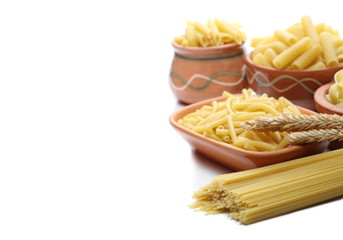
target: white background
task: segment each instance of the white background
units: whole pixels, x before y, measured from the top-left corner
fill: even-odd
[[[192,201],[192,192],[210,182],[213,176],[230,171],[198,155],[169,125],[168,118],[171,113],[181,107],[169,89],[168,79],[173,50],[170,43],[174,36],[183,34],[186,19],[205,21],[209,18],[223,18],[230,22],[240,22],[249,38],[270,35],[277,29],[283,29],[299,21],[304,14],[310,15],[314,23],[324,22],[343,32],[340,1],[215,1],[151,1],[92,1],[61,0],[57,1],[1,1],[0,6],[0,239],[225,239],[301,239],[322,238],[339,239],[342,222],[343,201],[338,200],[247,226],[240,225],[225,215],[206,216],[187,207]]]

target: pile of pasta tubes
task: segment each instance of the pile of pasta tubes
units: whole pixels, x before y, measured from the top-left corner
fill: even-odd
[[[210,19],[204,24],[197,21],[193,22],[191,21],[187,21],[187,25],[185,31],[185,35],[179,36],[174,38],[174,41],[179,44],[186,47],[206,47],[221,46],[226,44],[235,43],[241,45],[245,42],[247,38],[245,33],[240,30],[240,25],[235,23],[230,23],[222,19],[216,19]]]
[[[297,210],[335,198],[343,195],[343,163],[342,159],[343,149],[332,151],[319,154],[294,160],[259,168],[216,176],[214,180],[194,193],[195,202],[190,207],[209,214],[228,213],[231,218],[243,224],[249,224],[270,218]]]
[[[334,82],[330,87],[328,92],[325,97],[331,103],[339,107],[343,107],[343,70],[341,70],[335,74],[335,77]]]
[[[342,64],[343,60],[343,39],[341,39],[338,32],[334,30],[329,26],[323,23],[313,24],[312,20],[310,16],[306,15],[302,17],[300,22],[295,24],[284,30],[276,30],[272,36],[251,39],[250,45],[255,48],[252,53],[252,60],[255,64],[271,68],[293,70],[314,70],[338,66]]]

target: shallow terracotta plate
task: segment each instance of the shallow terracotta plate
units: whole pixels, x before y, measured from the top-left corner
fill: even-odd
[[[284,149],[265,152],[257,152],[241,149],[225,143],[219,142],[192,131],[180,125],[177,121],[189,113],[193,112],[197,109],[204,105],[209,105],[213,100],[220,101],[225,100],[225,97],[217,97],[189,105],[173,113],[169,119],[170,123],[183,138],[198,152],[208,158],[215,161],[220,164],[233,170],[238,171],[260,167],[277,163],[322,152],[327,148],[329,142],[319,143],[315,143],[298,146],[292,146]],[[305,114],[315,114],[317,113],[304,108],[298,107],[301,112]]]

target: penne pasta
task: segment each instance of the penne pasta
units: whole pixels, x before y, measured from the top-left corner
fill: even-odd
[[[205,38],[210,39],[211,37],[210,30],[207,25],[203,24],[200,24],[197,20],[195,23],[194,21],[194,26],[195,30],[202,34]]]
[[[291,45],[295,44],[298,40],[296,36],[289,32],[282,30],[277,30],[274,32],[274,36],[281,41],[287,45]]]
[[[227,33],[222,33],[221,31],[220,35],[219,35],[221,40],[223,44],[233,42],[231,41],[235,41],[234,40],[233,36]]]
[[[273,61],[277,56],[278,54],[271,48],[269,48],[264,51],[264,56],[265,60],[269,63],[270,66],[273,66]]]
[[[260,44],[256,47],[254,52],[258,52],[262,53],[269,48],[273,49],[277,54],[281,53],[282,52],[288,48],[287,45],[280,41],[275,41],[264,44]]]
[[[278,69],[295,70],[314,70],[337,66],[342,63],[343,65],[343,39],[340,38],[338,32],[334,30],[329,26],[323,23],[316,24],[315,26],[309,16],[303,16],[300,23],[297,23],[284,30],[276,30],[272,36],[252,39],[251,46],[255,48],[251,54],[251,58],[254,63],[262,66],[266,66]],[[263,59],[259,53],[263,53],[264,57]]]
[[[305,69],[313,63],[320,55],[322,51],[322,47],[318,44],[314,44],[312,48],[310,48],[302,54],[296,59],[292,62],[292,68],[296,70],[300,70]]]
[[[325,61],[326,65],[330,67],[337,66],[338,64],[338,60],[336,55],[336,51],[333,40],[332,39],[330,33],[329,33],[325,31],[325,32],[320,33],[319,38],[320,38],[320,42],[323,48],[323,54]]]
[[[302,26],[306,35],[306,36],[310,37],[310,38],[313,42],[317,42],[319,41],[318,34],[315,27],[314,26],[310,17],[306,15],[307,16],[303,16],[301,19]]]
[[[324,62],[322,61],[318,61],[316,62],[307,68],[307,70],[317,70],[326,68],[326,66]]]
[[[290,32],[292,34],[298,38],[296,39],[302,39],[304,36],[304,31],[302,25],[300,23],[296,23],[298,24],[295,24],[286,29],[286,31]]]
[[[209,19],[208,21],[208,25],[210,32],[211,40],[212,38],[214,42],[214,46],[215,45],[217,46],[222,45],[222,41],[221,41],[222,39],[219,31],[213,19]]]
[[[286,67],[295,59],[312,46],[312,42],[310,38],[309,37],[305,37],[278,55],[273,61],[274,66],[278,69],[283,69]]]
[[[188,27],[187,25],[186,32],[186,37],[188,41],[189,46],[195,47],[198,46],[198,43],[195,29],[194,28],[194,27],[189,25]]]
[[[242,33],[238,28],[231,24],[221,19],[215,19],[215,24],[216,22],[217,27],[221,32],[226,33],[234,37],[236,43],[241,44],[242,44],[245,40]]]
[[[266,57],[261,53],[257,53],[253,58],[253,60],[256,64],[267,67],[272,67],[272,64],[271,63],[267,61]]]
[[[176,43],[186,47],[205,47],[220,46],[225,44],[234,43],[241,45],[246,41],[246,36],[244,32],[240,30],[240,25],[236,24],[231,24],[221,19],[208,19],[207,23],[203,24],[197,21],[193,22],[188,20],[186,21],[187,25],[185,31],[185,35],[173,38]]]
[[[200,45],[202,47],[206,47],[210,45],[210,41],[201,33],[197,31],[195,31],[195,35],[198,45]]]

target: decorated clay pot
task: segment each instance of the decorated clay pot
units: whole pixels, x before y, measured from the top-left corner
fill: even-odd
[[[244,57],[246,67],[245,71],[249,85],[256,93],[260,95],[264,93],[268,93],[268,96],[278,98],[282,96],[286,98],[296,105],[313,110],[315,110],[314,93],[318,88],[327,83],[333,81],[335,73],[339,70],[343,68],[343,66],[333,67],[317,70],[281,70],[257,65],[252,62],[250,54],[249,54]]]
[[[244,59],[243,61],[244,51],[244,46],[233,43],[221,46],[209,47],[184,47],[174,42],[171,44],[174,48],[175,52],[170,72],[170,86],[175,96],[183,103],[189,104],[210,98],[221,96],[224,90],[233,93],[241,93],[242,89],[247,87],[247,83],[243,73]]]

